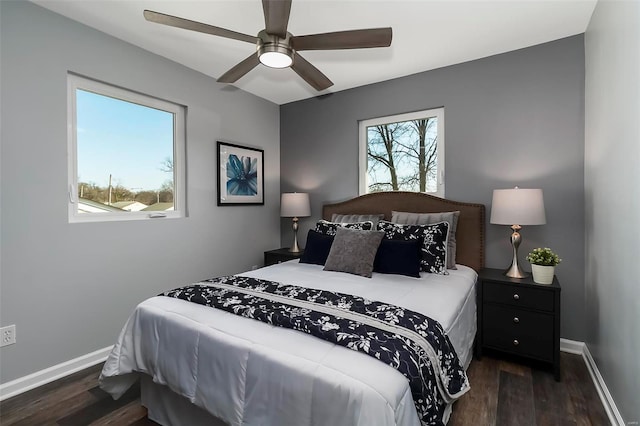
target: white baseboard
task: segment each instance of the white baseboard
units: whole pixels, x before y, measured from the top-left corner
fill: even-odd
[[[588,347],[585,343],[566,339],[560,339],[560,349],[564,352],[581,355],[585,363],[593,382],[597,392],[602,402],[608,417],[612,425],[619,426],[625,426],[626,424],[621,415],[607,387],[605,382],[598,369],[596,364],[589,351]]]
[[[605,409],[612,425],[621,426],[625,426],[626,424],[619,411],[612,396],[607,387],[599,371],[595,362],[588,349],[588,346],[585,345],[584,349],[583,358],[586,364],[599,396],[603,403]]]
[[[585,343],[583,342],[576,341],[560,338],[560,350],[563,352],[580,355],[583,355],[585,347]]]
[[[107,357],[113,346],[107,347],[62,363],[53,366],[0,385],[0,401],[4,400],[38,387],[59,379],[84,369],[88,368],[106,360]]]

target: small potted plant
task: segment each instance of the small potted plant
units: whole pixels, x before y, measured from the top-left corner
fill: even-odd
[[[559,264],[561,260],[558,255],[554,253],[551,249],[546,247],[544,248],[536,248],[527,255],[526,260],[530,262],[531,264],[534,282],[541,284],[551,284],[553,281],[555,266]]]

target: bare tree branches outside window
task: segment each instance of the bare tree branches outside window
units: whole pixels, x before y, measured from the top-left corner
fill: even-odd
[[[438,121],[437,117],[427,117],[419,119],[370,126],[366,128],[367,136],[367,156],[368,192],[400,190],[419,192],[436,192],[437,188],[438,144],[437,132]]]

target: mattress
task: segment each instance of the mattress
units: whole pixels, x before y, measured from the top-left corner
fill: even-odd
[[[333,425],[384,426],[388,425],[419,426],[419,422],[407,381],[401,373],[370,357],[296,331],[280,328],[207,307],[167,297],[153,297],[140,304],[129,319],[105,365],[101,377],[102,387],[114,396],[122,394],[137,378],[135,372],[143,373],[230,425],[259,424],[308,426]],[[469,364],[475,328],[475,271],[461,265],[447,276],[424,273],[421,278],[376,274],[370,279],[342,273],[323,271],[322,266],[303,264],[292,261],[249,272],[242,275],[296,285],[357,295],[394,304],[425,314],[441,323],[465,367]]]

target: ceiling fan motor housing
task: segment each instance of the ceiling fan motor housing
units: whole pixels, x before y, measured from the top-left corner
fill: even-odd
[[[294,51],[291,47],[290,41],[292,36],[288,31],[285,39],[276,35],[268,34],[264,29],[258,33],[257,50],[257,54],[260,59],[260,62],[267,66],[274,68],[285,68],[290,66],[293,62]]]

